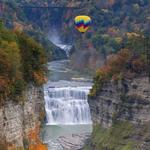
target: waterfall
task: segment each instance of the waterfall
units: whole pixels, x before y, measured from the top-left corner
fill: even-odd
[[[53,125],[60,124],[91,124],[91,118],[90,113],[89,106],[87,102],[87,97],[89,90],[92,87],[82,87],[84,86],[76,87],[71,87],[67,86],[65,87],[50,87],[44,90],[45,92],[45,105],[47,120],[47,124]]]
[[[60,48],[64,51],[66,52],[66,56],[69,57],[69,54],[72,47],[72,45],[66,44],[65,44],[61,41],[60,36],[57,29],[54,28],[50,30],[49,35],[48,37],[51,42],[55,45]]]
[[[56,47],[57,46],[66,52],[67,57],[69,57],[70,51],[72,47],[72,45],[66,45],[59,43],[55,43]]]

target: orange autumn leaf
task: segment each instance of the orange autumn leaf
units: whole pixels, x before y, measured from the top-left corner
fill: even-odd
[[[39,137],[39,130],[40,132],[39,126],[36,126],[35,129],[34,129],[30,131],[29,130],[28,137],[29,139],[31,144],[29,146],[29,150],[47,150],[47,146],[43,144],[42,143]]]
[[[39,71],[40,72],[36,71],[38,72],[34,72],[33,75],[34,79],[37,84],[37,85],[41,85],[46,82],[47,82],[47,78],[43,75],[43,73]]]
[[[46,145],[40,144],[41,143],[34,145],[30,145],[29,148],[29,150],[47,150],[47,149]]]

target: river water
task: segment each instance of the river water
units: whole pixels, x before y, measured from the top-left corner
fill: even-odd
[[[42,141],[48,145],[48,150],[75,150],[79,149],[83,146],[86,139],[88,138],[92,131],[92,124],[89,106],[87,100],[87,96],[92,86],[92,83],[88,76],[83,75],[80,73],[71,69],[70,68],[70,63],[69,59],[65,60],[53,61],[48,63],[49,76],[48,82],[44,86],[44,95],[45,103],[46,119],[45,124],[42,131]],[[60,42],[60,40],[56,40],[56,37],[49,40],[51,40],[55,45],[60,47],[61,49],[65,51],[67,56],[69,57],[69,51],[72,45],[65,45]]]

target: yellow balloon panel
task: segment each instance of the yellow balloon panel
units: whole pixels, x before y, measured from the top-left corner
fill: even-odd
[[[76,26],[76,29],[80,32],[84,33],[85,32],[89,29],[89,27],[83,28],[85,27],[79,27],[77,28]]]
[[[85,23],[90,21],[91,23],[91,18],[88,16],[76,16],[75,18],[75,22],[79,22],[79,21],[83,20]]]

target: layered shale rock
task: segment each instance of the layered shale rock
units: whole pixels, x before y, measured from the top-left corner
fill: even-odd
[[[96,123],[99,123],[103,125],[103,127],[110,127],[114,121],[118,119],[121,120],[128,120],[135,124],[142,124],[150,121],[150,85],[147,78],[141,77],[143,78],[136,78],[132,80],[128,80],[120,81],[116,83],[113,81],[105,83],[97,98],[95,99],[89,99],[89,103],[91,111],[93,121]]]
[[[16,149],[18,147],[25,148],[29,147],[32,143],[33,144],[32,142],[36,143],[36,139],[37,140],[39,136],[40,135],[34,135],[36,138],[32,138],[33,132],[35,129],[37,133],[38,134],[39,130],[39,127],[41,123],[42,117],[44,117],[44,102],[42,90],[41,88],[36,88],[32,86],[33,87],[29,87],[24,93],[24,104],[18,104],[11,101],[7,101],[5,105],[0,108],[0,140],[5,140],[5,143],[9,143],[9,146],[15,145]]]
[[[93,98],[89,98],[89,104],[91,111],[92,117],[94,124],[94,129],[91,138],[85,146],[84,150],[113,150],[111,149],[118,150],[126,150],[124,149],[133,150],[150,150],[150,125],[149,127],[150,121],[150,85],[148,81],[148,78],[144,77],[139,78],[135,78],[131,80],[124,80],[116,82],[112,81],[105,83],[102,88],[99,92],[97,97]]]

